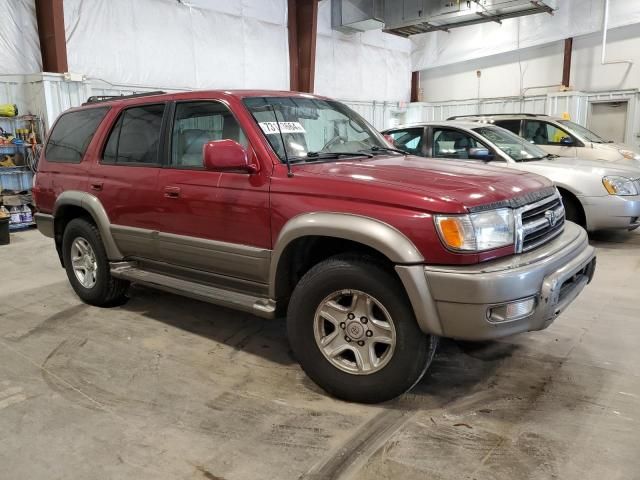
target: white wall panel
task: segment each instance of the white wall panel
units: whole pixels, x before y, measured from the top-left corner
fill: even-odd
[[[289,88],[286,16],[286,0],[193,0],[180,3],[174,0],[64,0],[69,70],[113,83],[183,88]]]
[[[603,0],[558,0],[558,9],[554,15],[542,14],[505,20],[500,24],[491,22],[450,30],[450,32],[433,32],[412,37],[413,46],[412,61],[413,70],[428,69],[503,53],[559,41],[565,38],[589,34],[601,30],[603,15]],[[619,27],[640,23],[640,0],[610,0],[610,28]]]
[[[35,0],[3,0],[0,4],[1,8],[0,17],[0,75],[6,75],[32,73],[40,71],[42,67],[35,11]]]
[[[347,35],[331,29],[331,0],[323,0],[319,3],[316,65],[315,92],[322,95],[352,100],[407,101],[410,96],[411,69],[410,60],[411,41],[378,31],[372,31]]]

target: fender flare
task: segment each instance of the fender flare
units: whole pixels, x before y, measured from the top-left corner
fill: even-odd
[[[378,220],[360,215],[330,212],[313,212],[299,215],[289,220],[284,226],[280,232],[272,253],[269,278],[269,286],[270,298],[275,298],[275,292],[278,267],[282,256],[288,246],[297,239],[308,236],[322,236],[339,238],[356,242],[366,245],[378,251],[395,264],[415,264],[424,263],[424,257],[410,240],[401,232],[391,225]]]
[[[110,222],[107,213],[98,198],[86,192],[69,190],[60,194],[56,200],[53,211],[54,220],[57,212],[61,207],[69,205],[80,207],[91,215],[99,231],[109,260],[114,261],[121,260],[123,257],[114,240],[110,230]]]

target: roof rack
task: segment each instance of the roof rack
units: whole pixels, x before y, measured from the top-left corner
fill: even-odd
[[[481,114],[461,115],[453,116],[446,119],[449,120],[454,120],[464,118],[492,117],[507,116],[517,116],[536,117],[547,116],[544,114],[518,113],[500,113],[498,114]]]
[[[98,103],[116,100],[126,99],[156,95],[164,94],[167,92],[158,90],[159,91],[153,91],[141,93],[132,94],[128,95],[106,95],[90,96],[85,103],[82,104],[83,106]]]

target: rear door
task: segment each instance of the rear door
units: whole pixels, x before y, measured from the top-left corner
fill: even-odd
[[[110,221],[113,237],[122,254],[130,257],[153,258],[157,257],[156,244],[157,230],[162,226],[158,213],[161,199],[158,194],[157,183],[163,154],[162,131],[164,127],[166,103],[150,103],[114,110],[109,117],[110,129],[98,152],[98,161],[94,163],[89,180],[89,191],[99,199],[105,209]]]
[[[573,157],[577,156],[577,146],[582,146],[581,142],[567,131],[549,122],[541,120],[525,120],[523,123],[523,129],[522,136],[527,140],[534,144],[538,145],[546,151],[553,154],[566,157]],[[571,145],[563,144],[567,139],[572,141]]]

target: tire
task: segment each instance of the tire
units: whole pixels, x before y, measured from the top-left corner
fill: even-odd
[[[432,360],[437,347],[438,337],[423,334],[419,328],[404,289],[395,275],[373,258],[355,255],[338,255],[319,263],[306,273],[295,288],[288,307],[287,328],[291,349],[307,375],[329,394],[344,400],[363,403],[378,403],[392,399],[411,389],[423,376]],[[373,318],[362,324],[362,318],[350,318],[350,313],[361,314],[363,305]],[[372,344],[377,367],[374,360],[368,359],[368,372],[366,355],[359,353],[360,363],[353,350],[359,347],[365,352],[371,352]],[[330,360],[322,350],[345,348],[344,352]],[[375,342],[378,340],[393,340],[389,344]],[[323,338],[327,346],[322,347]],[[388,322],[381,321],[388,316]],[[326,316],[334,317],[331,321]]]
[[[111,306],[120,302],[124,299],[130,282],[113,278],[110,274],[109,262],[106,253],[99,231],[95,225],[84,219],[77,218],[70,221],[64,230],[62,244],[64,265],[69,281],[77,295],[87,304],[104,307]],[[84,260],[84,276],[81,270],[78,275],[74,266],[74,258],[78,260],[78,264]],[[83,250],[88,246],[90,250]]]
[[[575,199],[567,195],[562,195],[562,199],[565,209],[565,214],[566,220],[570,221],[586,229],[586,223],[584,213],[581,204]]]

